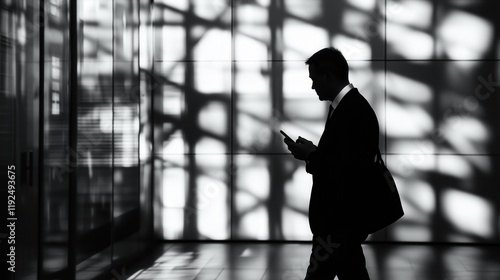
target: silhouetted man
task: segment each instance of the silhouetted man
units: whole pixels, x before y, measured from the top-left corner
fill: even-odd
[[[348,65],[341,52],[333,48],[324,48],[313,55],[305,62],[309,67],[309,76],[312,81],[312,86],[321,101],[329,101],[331,105],[323,133],[317,147],[310,141],[301,137],[294,142],[285,138],[285,142],[295,158],[306,161],[306,171],[314,176],[309,208],[309,222],[313,237],[313,245],[306,280],[332,280],[336,275],[341,280],[365,280],[369,278],[365,265],[365,260],[361,244],[368,236],[357,218],[362,210],[355,197],[365,186],[369,186],[369,176],[364,176],[367,169],[373,162],[378,150],[379,128],[376,115],[367,101],[348,80]]]

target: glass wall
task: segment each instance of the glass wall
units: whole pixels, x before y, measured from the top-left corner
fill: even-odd
[[[147,116],[147,111],[141,112],[140,100],[141,90],[140,68],[139,51],[140,2],[124,0],[106,1],[77,1],[78,19],[78,101],[77,157],[78,155],[76,204],[77,222],[76,270],[77,279],[88,279],[104,273],[111,277],[126,264],[125,260],[144,250],[145,239],[141,232],[141,212],[150,207],[151,201],[145,196],[140,195],[141,191],[147,195],[150,189],[149,180],[141,181],[141,176],[147,178],[140,166],[140,154],[139,143],[141,136],[141,113]],[[145,150],[144,169],[148,166],[147,150]],[[151,214],[142,217],[150,219]],[[142,125],[142,134],[146,133]]]
[[[230,225],[230,199],[232,176],[228,171],[232,167],[231,149],[233,142],[231,126],[233,115],[231,93],[232,86],[231,39],[231,9],[223,5],[220,11],[211,9],[213,4],[208,1],[200,4],[180,1],[156,1],[153,10],[154,38],[154,75],[159,79],[159,86],[155,88],[154,95],[155,171],[157,232],[160,238],[173,239],[183,238],[194,239],[229,239],[231,234]],[[204,15],[214,21],[214,24],[207,24],[200,15]]]
[[[11,270],[15,270],[17,279],[35,279],[37,273],[38,245],[39,240],[37,235],[39,218],[37,210],[39,203],[39,188],[40,184],[38,179],[39,143],[39,119],[38,119],[41,89],[40,62],[39,48],[41,35],[39,29],[44,23],[39,11],[38,1],[21,1],[1,0],[0,5],[0,148],[0,160],[2,183],[0,194],[3,208],[0,215],[2,222],[0,230],[0,249],[2,253],[0,257],[1,266],[0,273],[2,279],[11,279],[12,274]]]
[[[130,267],[152,245],[152,166],[151,85],[152,51],[148,51],[151,45],[150,8],[148,0],[80,1],[69,0],[15,1],[4,0],[1,4],[1,85],[0,102],[1,110],[0,141],[2,145],[1,166],[15,166],[18,216],[17,239],[18,258],[16,279],[83,279],[129,277]],[[2,252],[5,251],[4,228],[0,233]],[[71,32],[74,21],[78,32]],[[5,187],[1,195],[8,193]]]
[[[406,213],[405,217],[387,230],[371,236],[370,240],[491,243],[500,238],[499,195],[495,187],[499,179],[495,171],[500,164],[496,144],[500,127],[494,112],[498,109],[499,63],[498,21],[493,11],[498,10],[498,3],[489,1],[351,0],[334,1],[310,0],[249,1],[155,0],[153,7],[154,37],[154,75],[160,82],[154,93],[156,220],[156,234],[163,239],[311,240],[307,216],[311,181],[302,164],[289,155],[278,132],[281,128],[294,137],[302,136],[317,143],[324,125],[327,105],[318,102],[311,86],[304,61],[317,50],[332,45],[342,50],[349,62],[351,70],[350,80],[370,102],[378,115],[381,131],[380,148],[398,184]]]
[[[41,120],[43,124],[43,179],[41,207],[41,217],[42,221],[41,234],[41,269],[40,274],[47,279],[59,279],[65,277],[65,273],[69,268],[68,260],[70,252],[69,243],[69,216],[68,212],[71,206],[68,198],[70,189],[69,174],[73,171],[76,158],[69,145],[70,111],[69,112],[70,92],[69,74],[70,68],[69,27],[69,1],[48,1],[41,7],[47,11],[44,28],[43,56],[44,68],[43,113]]]

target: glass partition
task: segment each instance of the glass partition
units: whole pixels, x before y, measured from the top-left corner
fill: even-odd
[[[311,240],[307,214],[311,181],[302,164],[291,157],[281,141],[280,128],[294,137],[302,136],[317,143],[323,128],[328,105],[318,102],[310,82],[304,61],[317,50],[332,45],[340,49],[349,61],[351,81],[369,101],[378,115],[380,127],[380,148],[399,186],[406,214],[397,224],[370,237],[371,241],[403,241],[492,243],[499,237],[498,198],[493,185],[498,179],[494,170],[499,164],[495,143],[498,136],[498,125],[494,113],[498,105],[498,21],[493,12],[499,4],[488,1],[394,1],[378,0],[312,1],[308,0],[250,1],[156,0],[153,7],[155,72],[162,85],[155,90],[155,141],[156,233],[164,239]]]
[[[147,83],[146,77],[140,77],[139,60],[140,12],[144,17],[144,46],[151,37],[147,33],[147,7],[144,1],[61,1],[52,0],[44,2],[47,13],[45,31],[45,51],[44,135],[45,151],[43,207],[43,271],[41,275],[46,279],[70,279],[73,268],[77,279],[121,275],[128,261],[143,251],[153,241],[145,239],[151,233],[151,184],[147,174],[151,174],[149,149],[144,148],[142,158],[140,158],[139,143],[142,138],[143,147],[147,147],[151,137],[146,122],[151,114],[147,101],[150,94],[144,87]],[[78,35],[69,36],[69,4],[76,4]],[[76,63],[78,73],[76,85],[70,85],[70,63]],[[76,212],[75,236],[71,238],[69,218],[71,211]],[[72,124],[70,99],[76,99],[76,123]],[[75,148],[71,147],[71,128],[73,124],[77,126]],[[70,40],[77,40],[77,53],[70,54]],[[71,197],[70,188],[76,188],[75,201]],[[70,185],[70,176],[76,176],[76,185]],[[73,257],[75,261],[76,268],[68,267]],[[147,60],[146,46],[142,59]],[[68,240],[74,240],[74,247]]]
[[[39,175],[39,161],[41,152],[40,141],[40,120],[38,119],[42,93],[43,77],[39,76],[43,66],[43,59],[40,55],[40,42],[43,36],[40,32],[39,27],[44,25],[44,18],[40,11],[39,1],[22,1],[0,0],[0,145],[1,149],[0,156],[1,176],[4,180],[0,192],[0,199],[5,207],[1,212],[0,218],[3,222],[0,230],[1,272],[2,278],[12,277],[13,272],[20,279],[29,279],[37,276],[39,252],[38,248],[39,238],[37,234],[39,227],[39,190],[40,186]]]
[[[42,207],[43,209],[41,235],[42,263],[40,275],[45,279],[59,279],[67,276],[69,251],[69,217],[68,212],[71,206],[68,201],[70,188],[69,175],[74,170],[74,163],[77,159],[76,155],[69,149],[69,111],[70,89],[69,79],[70,59],[68,21],[69,1],[46,1],[42,3],[46,12],[44,30],[45,38],[44,43],[44,76],[45,84],[44,88],[43,115],[41,119],[44,125],[43,134],[44,151]]]

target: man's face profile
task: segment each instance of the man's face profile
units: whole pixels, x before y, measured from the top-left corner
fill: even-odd
[[[312,81],[312,87],[316,92],[320,100],[328,100],[328,95],[329,93],[327,75],[324,73],[318,72],[316,68],[313,64],[309,64],[309,76]]]

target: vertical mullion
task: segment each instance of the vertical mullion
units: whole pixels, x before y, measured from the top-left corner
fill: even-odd
[[[387,65],[388,61],[387,46],[387,36],[388,38],[387,29],[387,23],[388,25],[387,16],[387,9],[388,9],[387,5],[388,5],[387,0],[385,0],[384,10],[384,22],[385,20],[384,29],[384,119],[386,120],[384,126],[384,148],[386,156],[385,161],[386,163],[387,161],[387,153],[388,155],[387,144],[388,140],[387,133],[387,72],[388,70]],[[387,235],[387,231],[385,231],[386,233]]]
[[[137,143],[137,181],[138,199],[139,219],[138,224],[139,222],[139,236],[141,232],[141,219],[143,211],[141,206],[141,188],[142,184],[141,177],[141,162],[140,157],[141,137],[140,139],[141,131],[141,82],[140,59],[140,13],[141,5],[140,0],[137,0],[137,25],[135,25],[135,18],[133,26],[137,26],[137,40],[133,39],[135,44],[136,40],[137,42],[137,71],[138,75],[136,80],[139,87],[137,88],[139,89],[137,93],[138,94],[136,107],[138,111],[138,120]]]
[[[384,43],[384,102],[384,113],[384,118],[385,122],[384,127],[384,139],[385,163],[387,164],[388,149],[387,142],[388,144],[387,127],[387,99],[388,101],[387,94],[387,70],[388,72],[387,63],[388,58],[387,53],[387,36],[388,38],[387,29],[387,23],[388,25],[387,16],[387,12],[388,8],[387,6],[388,2],[389,1],[385,0],[384,9],[384,39],[383,37]],[[388,230],[384,228],[384,240],[388,242]]]
[[[155,132],[155,120],[154,107],[155,94],[157,91],[156,87],[151,87],[150,96],[149,106],[148,117],[150,124],[150,141],[151,146],[150,151],[150,160],[151,164],[150,181],[151,195],[150,199],[151,205],[150,209],[152,214],[152,219],[151,230],[154,237],[155,235],[155,223],[156,219],[155,215],[163,215],[160,213],[155,213],[155,209],[156,209],[154,204],[157,190],[155,186],[156,166],[155,161],[156,157]],[[148,7],[150,12],[147,18],[147,22],[150,27],[146,29],[151,33],[148,33],[148,39],[150,39],[151,46],[148,50],[148,52],[151,56],[151,73],[155,76],[155,42],[156,44],[154,33],[155,35],[155,30],[154,21],[153,17],[155,9],[155,4],[153,0],[151,0],[149,7]],[[153,81],[145,80],[152,85]],[[162,89],[162,86],[160,85],[159,89]]]
[[[229,116],[229,126],[230,144],[228,172],[229,176],[228,177],[229,193],[229,197],[230,203],[229,208],[230,235],[229,233],[230,240],[234,240],[234,226],[233,219],[235,210],[234,197],[235,192],[236,188],[234,186],[235,181],[233,172],[234,168],[234,157],[235,149],[234,140],[236,136],[234,130],[234,114],[236,103],[236,92],[235,94],[236,88],[235,84],[236,80],[236,70],[235,49],[236,51],[235,42],[236,28],[235,17],[236,9],[235,4],[231,2],[230,9],[231,7],[231,19],[230,23],[231,41],[231,84]]]
[[[280,116],[284,116],[284,104],[283,75],[284,71],[283,48],[283,23],[284,19],[282,15],[284,4],[283,0],[277,0],[270,3],[270,21],[269,21],[271,32],[270,52],[271,56],[270,63],[270,74],[279,73],[270,82],[270,86],[271,92],[276,93],[271,95],[271,118],[274,118],[276,113]],[[278,160],[276,155],[269,155],[268,159],[270,164],[270,175],[269,182],[271,187],[268,201],[266,206],[270,213],[275,211],[279,213],[276,218],[274,215],[269,216],[268,225],[269,238],[272,240],[283,240],[282,225],[282,219],[281,210],[282,204],[272,202],[277,201],[283,201],[283,194],[284,182],[280,178],[283,174],[283,168],[282,163]],[[277,146],[280,141],[278,142],[275,134],[273,132],[269,148]],[[272,17],[271,15],[281,15]]]
[[[69,106],[69,148],[72,153],[77,154],[78,112],[77,114],[78,104],[78,33],[77,0],[70,0],[69,19],[70,61],[70,85]],[[76,277],[77,225],[77,170],[77,160],[73,159],[76,161],[71,162],[72,172],[69,173],[68,226],[68,272],[66,276],[68,280],[74,280]]]
[[[116,3],[115,0],[112,0],[112,40],[111,51],[112,57],[111,64],[112,62],[111,85],[112,89],[111,96],[112,94],[111,101],[112,118],[111,135],[111,188],[110,211],[110,251],[110,262],[112,269],[114,266],[113,262],[114,244],[114,193],[115,182],[114,177],[115,153],[115,136],[114,132],[115,126],[114,127],[115,121],[115,79],[114,81],[115,75],[115,7]]]
[[[45,121],[44,123],[45,95],[45,85],[44,81],[45,77],[45,33],[45,0],[39,0],[39,12],[43,19],[44,23],[39,26],[39,72],[39,114],[38,121],[39,119],[38,128],[39,137],[38,164],[39,168],[38,177],[38,223],[37,266],[37,279],[43,279],[44,264],[43,240],[44,242],[44,217],[43,215],[45,206],[44,195],[45,191],[44,182],[44,139],[45,133],[44,129]]]
[[[152,79],[146,79],[146,88],[152,90],[146,91],[150,93],[149,115],[148,117],[150,124],[150,142],[151,140],[150,156],[151,166],[150,179],[151,197],[149,201],[151,205],[150,208],[152,219],[151,230],[155,236],[155,223],[156,219],[155,215],[160,215],[160,213],[155,213],[155,202],[154,198],[157,190],[155,184],[155,171],[156,165],[155,160],[156,156],[155,137],[155,121],[154,106],[155,94],[157,90],[155,86],[154,88]],[[155,7],[154,0],[151,0],[149,7],[149,11],[150,11],[148,19],[146,21],[151,27],[150,32],[153,34],[148,34],[151,39],[151,48],[152,50],[150,54],[152,63],[151,64],[151,68],[152,78],[155,74],[155,30],[153,15]],[[149,55],[149,49],[148,52]]]

